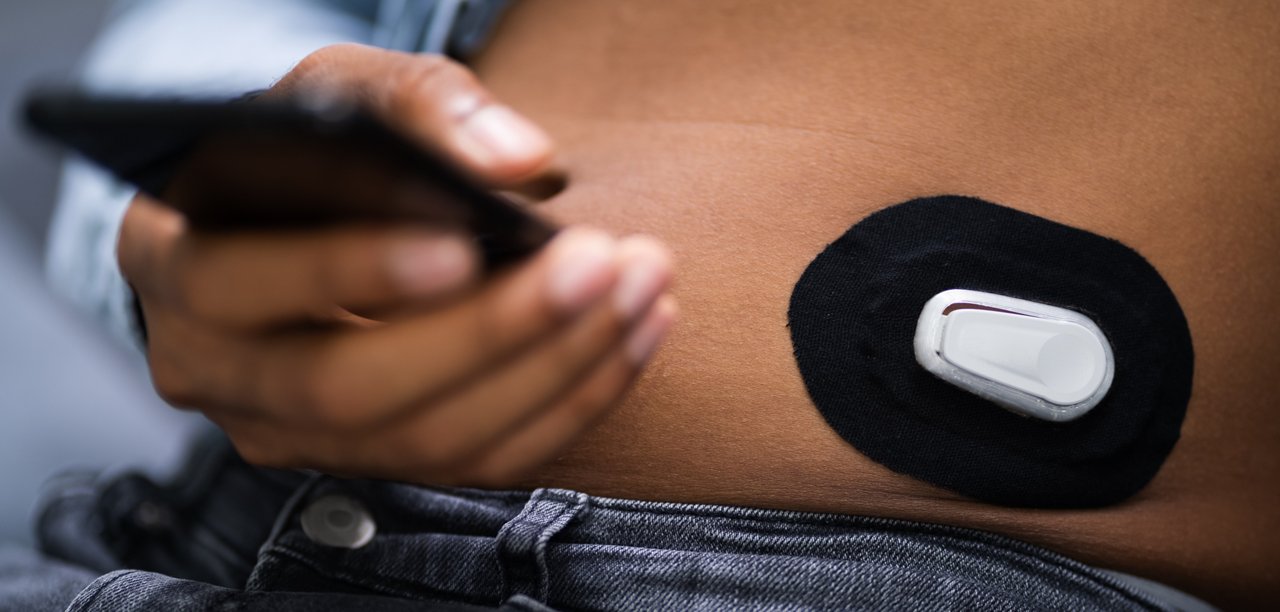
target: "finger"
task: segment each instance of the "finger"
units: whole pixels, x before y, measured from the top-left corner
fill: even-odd
[[[615,345],[577,385],[526,426],[491,447],[467,456],[440,458],[431,449],[450,433],[441,431],[430,437],[411,441],[393,431],[384,430],[357,435],[335,430],[307,431],[270,419],[254,418],[228,413],[210,415],[229,435],[243,458],[252,464],[278,468],[310,468],[330,473],[394,479],[413,482],[491,486],[509,486],[528,470],[552,458],[618,402],[674,322],[677,311],[675,300],[669,294],[659,299],[640,324],[633,329],[625,342]]]
[[[493,372],[475,380],[473,384],[441,400],[405,425],[395,427],[403,449],[419,449],[429,463],[440,464],[478,452],[509,432],[524,425],[576,384],[622,342],[624,335],[650,307],[669,284],[671,275],[670,260],[665,248],[651,239],[636,237],[623,240],[618,250],[625,270],[613,296],[635,301],[630,310],[619,308],[616,300],[604,300],[572,324],[524,352],[516,359]]]
[[[122,274],[145,306],[150,296],[163,286],[171,251],[186,233],[186,224],[182,215],[141,194],[134,198],[126,210],[121,226],[116,255]]]
[[[479,275],[479,258],[472,243],[462,237],[426,231],[356,229],[352,228],[292,233],[189,234],[171,251],[166,281],[160,284],[170,305],[214,324],[237,327],[254,327],[332,317],[337,308],[374,308],[406,300],[421,302],[441,298],[465,288]]]
[[[210,331],[208,327],[172,311],[144,301],[142,308],[150,332],[147,337],[147,361],[151,382],[159,397],[171,406],[182,409],[217,409],[208,400],[217,396],[220,382],[227,380],[239,365],[234,358],[242,348],[243,340],[236,335]]]
[[[432,402],[416,413],[394,420],[386,419],[376,427],[355,431],[350,427],[339,427],[344,433],[335,437],[332,420],[290,426],[297,418],[263,420],[253,425],[289,431],[287,438],[277,438],[278,451],[286,451],[293,461],[312,461],[310,468],[328,464],[326,457],[345,457],[360,463],[346,466],[349,470],[359,466],[366,470],[411,463],[419,470],[439,470],[454,464],[456,460],[475,452],[532,416],[536,409],[549,403],[557,393],[580,378],[620,343],[625,326],[608,302],[599,304],[547,341],[540,344],[497,373],[438,403]],[[305,440],[306,444],[289,449],[287,440]],[[245,416],[233,409],[227,409],[228,417]],[[548,378],[536,378],[544,370]],[[567,362],[547,362],[559,358]]]
[[[514,183],[537,173],[549,163],[553,152],[552,141],[543,130],[508,107],[497,102],[478,82],[470,71],[442,56],[402,53],[353,44],[342,44],[323,48],[307,57],[269,93],[267,97],[318,90],[354,96],[356,101],[422,144],[439,149],[484,179],[503,184]]]
[[[256,379],[229,386],[229,392],[249,394],[234,399],[242,404],[264,407],[280,416],[323,427],[364,427],[446,392],[516,356],[523,349],[567,323],[609,291],[618,276],[615,240],[600,231],[578,229],[565,231],[531,260],[494,281],[481,290],[432,312],[369,329],[341,333],[268,339],[257,352],[249,356]]]
[[[467,468],[443,474],[441,483],[489,487],[506,487],[514,484],[532,469],[553,459],[566,447],[617,405],[677,318],[677,303],[671,295],[665,295],[656,303],[643,322],[635,328],[623,345],[609,355],[583,382],[527,426],[487,451]]]

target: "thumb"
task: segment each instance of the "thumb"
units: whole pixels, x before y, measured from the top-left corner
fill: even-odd
[[[510,185],[536,175],[548,165],[553,153],[553,142],[543,130],[510,108],[496,101],[469,70],[444,56],[403,53],[354,44],[342,44],[323,48],[307,56],[266,95],[272,97],[317,90],[350,96],[364,108],[420,144],[442,153],[483,180],[502,185]]]

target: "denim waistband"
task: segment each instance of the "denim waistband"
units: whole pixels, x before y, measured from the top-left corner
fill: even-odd
[[[869,608],[1098,609],[1172,609],[1170,602],[1128,580],[1025,543],[978,531],[886,519],[722,506],[651,502],[602,498],[562,489],[540,489],[530,493],[425,488],[389,483],[318,478],[295,497],[262,551],[248,588],[256,590],[324,590],[495,605],[516,595],[557,608],[580,609],[865,609]],[[319,541],[302,527],[299,516],[322,499],[349,501],[377,531],[371,539],[346,545]]]

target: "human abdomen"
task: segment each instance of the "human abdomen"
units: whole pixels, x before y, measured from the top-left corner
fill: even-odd
[[[560,164],[570,175],[567,190],[541,206],[556,219],[660,236],[676,253],[682,320],[626,404],[528,484],[571,487],[599,495],[875,515],[969,526],[1023,538],[1092,563],[1168,582],[1223,603],[1279,596],[1280,423],[1271,409],[1280,393],[1275,347],[1280,346],[1280,264],[1274,236],[1280,229],[1280,126],[1273,93],[1280,90],[1280,14],[1265,1],[1253,9],[1162,3],[987,3],[765,2],[612,3],[525,0],[515,8],[476,68],[497,95],[546,125],[561,144]],[[933,194],[969,194],[1121,241],[1141,253],[1171,286],[1189,321],[1197,358],[1192,398],[1177,446],[1153,482],[1126,503],[1093,510],[1028,510],[982,504],[891,471],[870,460],[834,433],[811,403],[793,357],[786,316],[791,290],[806,266],[825,246],[870,213],[913,198]]]

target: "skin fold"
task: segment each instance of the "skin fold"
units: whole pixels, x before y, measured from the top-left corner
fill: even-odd
[[[566,486],[599,495],[874,515],[974,527],[1030,541],[1092,564],[1160,580],[1224,606],[1257,605],[1280,597],[1280,427],[1273,405],[1280,396],[1280,264],[1275,237],[1280,230],[1280,113],[1280,5],[1267,2],[903,2],[707,0],[678,2],[526,0],[516,4],[475,66],[483,84],[546,129],[559,146],[554,165],[566,178],[566,189],[536,206],[557,221],[656,235],[675,252],[682,320],[622,406],[522,484],[529,486]],[[809,400],[792,355],[785,313],[794,282],[822,248],[868,214],[895,203],[934,193],[973,195],[1122,241],[1146,257],[1174,290],[1189,321],[1196,353],[1195,385],[1181,440],[1152,484],[1124,504],[1092,510],[1009,509],[980,504],[895,473],[867,459],[830,430]]]

